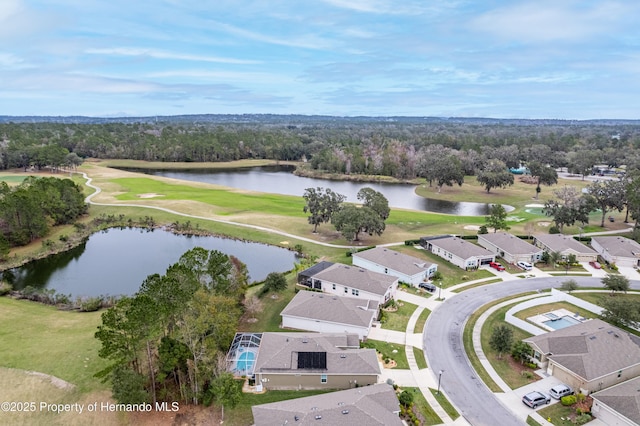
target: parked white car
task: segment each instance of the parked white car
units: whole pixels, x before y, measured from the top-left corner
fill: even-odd
[[[524,270],[528,271],[532,269],[533,268],[532,264],[522,261],[518,261],[517,264],[518,267]]]
[[[555,386],[550,389],[549,394],[555,399],[559,400],[563,397],[565,396],[572,395],[574,392],[572,388],[564,384],[560,384]]]

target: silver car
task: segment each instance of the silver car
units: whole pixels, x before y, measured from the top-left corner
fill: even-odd
[[[524,404],[534,409],[540,405],[545,404],[549,404],[551,400],[549,396],[541,392],[535,391],[527,394],[523,396],[522,400]]]
[[[563,397],[568,395],[572,395],[574,392],[572,388],[564,384],[560,384],[551,388],[549,392],[551,396],[555,399],[559,400]]]

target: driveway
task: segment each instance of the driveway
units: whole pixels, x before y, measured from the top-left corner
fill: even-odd
[[[559,287],[566,277],[534,278],[509,281],[470,289],[446,299],[440,308],[436,309],[429,317],[425,327],[424,342],[425,353],[431,372],[442,371],[442,388],[466,420],[473,425],[524,425],[521,396],[518,391],[519,398],[505,394],[498,397],[482,382],[470,364],[463,347],[462,334],[465,323],[470,315],[482,306],[499,299],[525,292]],[[602,287],[599,277],[573,277],[580,286]],[[640,281],[634,281],[631,288],[640,289]]]

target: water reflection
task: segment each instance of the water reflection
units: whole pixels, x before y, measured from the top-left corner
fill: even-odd
[[[31,262],[23,266],[2,273],[2,277],[11,283],[18,290],[28,287],[55,289],[59,293],[75,296],[94,296],[104,294],[114,295],[135,293],[145,278],[154,273],[163,274],[169,266],[177,261],[183,253],[195,247],[202,247],[209,250],[217,250],[236,257],[246,264],[251,280],[258,281],[262,280],[271,272],[283,272],[293,268],[296,258],[294,252],[278,247],[217,237],[183,236],[160,230],[151,232],[139,229],[112,229],[94,234],[82,245],[68,251]]]
[[[467,202],[454,202],[421,197],[416,194],[414,185],[394,183],[371,183],[331,180],[296,176],[292,174],[293,166],[264,166],[260,167],[223,169],[152,170],[144,169],[126,169],[126,170],[177,179],[215,184],[240,189],[296,196],[302,196],[306,188],[315,187],[327,187],[347,197],[347,201],[357,202],[357,192],[364,187],[370,187],[384,194],[392,207],[463,216],[481,216],[489,214],[490,204]],[[506,212],[513,211],[513,207],[505,206]]]

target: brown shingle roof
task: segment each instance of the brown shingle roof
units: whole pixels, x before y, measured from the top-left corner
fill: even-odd
[[[542,353],[547,354],[549,359],[562,366],[588,381],[604,376],[640,363],[640,338],[630,334],[599,319],[593,319],[582,323],[541,335],[528,338],[524,340],[540,349]]]
[[[403,424],[398,415],[399,405],[395,392],[389,384],[379,384],[318,395],[259,405],[252,407],[255,426],[279,426],[285,424],[308,424],[341,425],[347,424],[360,426],[371,425],[399,426]]]
[[[314,278],[342,285],[380,295],[384,295],[388,290],[399,278],[387,275],[370,271],[359,267],[340,264],[335,264],[313,276]]]
[[[478,235],[478,240],[484,239],[507,253],[518,255],[535,254],[541,252],[541,249],[511,234],[504,232],[498,232],[492,233]]]
[[[640,423],[640,377],[635,378],[590,395],[594,400],[599,401],[611,408],[623,416],[639,425]]]
[[[373,318],[377,312],[378,303],[367,299],[336,296],[310,291],[299,291],[286,307],[281,311],[281,316],[288,316],[311,319],[341,324],[346,324],[361,327],[368,327],[371,323]]]
[[[375,248],[353,254],[352,256],[361,258],[370,261],[406,275],[412,276],[426,271],[434,263],[389,249],[385,247],[377,247]]]
[[[381,373],[375,349],[359,349],[359,339],[357,334],[305,333],[263,333],[255,365],[255,372],[270,373],[318,373],[320,370],[302,370],[297,368],[297,359],[296,354],[302,352],[326,352],[326,369],[321,372],[325,374],[377,375]]]

